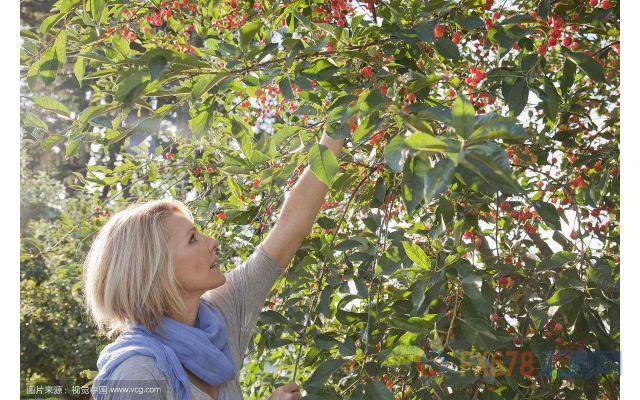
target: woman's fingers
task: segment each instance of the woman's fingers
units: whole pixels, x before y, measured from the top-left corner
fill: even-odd
[[[296,383],[292,381],[280,387],[284,392],[285,393],[289,393],[300,392],[300,388],[299,387]]]
[[[296,383],[292,381],[282,386],[278,387],[271,397],[271,400],[302,400],[302,395],[299,387]]]

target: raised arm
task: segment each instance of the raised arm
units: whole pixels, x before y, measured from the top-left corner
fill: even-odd
[[[275,225],[263,241],[263,249],[280,265],[286,268],[304,240],[310,233],[318,213],[329,189],[326,185],[317,178],[308,165],[299,179],[286,196]],[[344,139],[333,139],[324,133],[319,143],[327,146],[337,158],[344,143]]]

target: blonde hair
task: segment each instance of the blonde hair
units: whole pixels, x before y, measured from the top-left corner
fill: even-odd
[[[172,312],[184,313],[184,305],[180,292],[180,286],[175,277],[170,244],[169,232],[166,222],[167,217],[177,210],[193,222],[193,218],[190,212],[182,202],[172,199],[152,201],[131,206],[113,215],[100,231],[92,244],[84,264],[84,290],[87,310],[95,322],[100,332],[111,338],[115,335],[132,327],[137,323],[142,323],[149,331],[154,331],[160,322],[162,315]]]

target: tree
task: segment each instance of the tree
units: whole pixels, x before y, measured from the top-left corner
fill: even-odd
[[[293,260],[296,266],[277,284],[264,312],[243,377],[248,396],[268,395],[281,374],[300,379],[310,398],[618,398],[619,332],[619,4],[608,1],[513,1],[494,6],[493,1],[280,1],[153,1],[59,0],[37,29],[23,30],[22,62],[25,80],[23,134],[46,152],[63,149],[69,164],[83,154],[90,159],[65,175],[66,186],[90,195],[100,209],[118,210],[134,200],[173,196],[188,200],[200,228],[220,238],[228,267],[247,255],[274,223],[279,204],[306,164],[332,189],[316,227]],[[59,96],[49,88],[65,80],[65,67],[87,94],[87,105]],[[349,142],[338,159],[316,142],[323,132]],[[576,370],[584,359],[594,360],[600,371]],[[67,225],[70,239],[80,234]],[[55,117],[55,130],[44,118]]]

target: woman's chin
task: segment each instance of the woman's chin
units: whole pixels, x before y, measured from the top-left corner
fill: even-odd
[[[226,277],[221,271],[219,268],[212,268],[210,272],[212,272],[210,273],[216,277],[214,279],[213,277],[213,282],[212,289],[223,285],[226,281]]]

